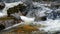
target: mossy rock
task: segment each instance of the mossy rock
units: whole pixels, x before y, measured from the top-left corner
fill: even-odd
[[[22,4],[20,4],[16,6],[8,9],[7,11],[8,17],[10,14],[17,13],[20,11],[23,11],[26,7]]]

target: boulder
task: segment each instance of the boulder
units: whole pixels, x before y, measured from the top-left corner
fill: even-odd
[[[8,9],[7,12],[8,16],[10,16],[10,14],[18,13],[20,10],[22,12],[25,8],[26,7],[22,4],[20,4],[18,5]]]
[[[1,2],[0,3],[0,10],[4,9],[5,8],[5,4]]]
[[[0,24],[0,31],[6,28],[5,27],[3,24]]]

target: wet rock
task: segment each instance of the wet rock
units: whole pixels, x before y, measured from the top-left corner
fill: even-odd
[[[26,33],[29,34],[33,34],[30,32],[37,31],[38,31],[38,28],[32,26],[26,25],[24,25],[20,27],[15,31],[21,34],[22,31],[24,34],[26,34]],[[24,33],[24,32],[25,32],[25,33]]]
[[[8,17],[0,18],[0,24],[3,24],[2,28],[4,25],[6,28],[18,23],[22,22],[21,21],[20,19],[16,19],[15,17],[12,16]]]
[[[0,31],[6,28],[5,27],[3,24],[0,24]]]
[[[56,31],[58,32],[52,33],[55,34],[60,34],[60,31]]]
[[[0,10],[4,9],[5,5],[4,3],[0,2]]]
[[[19,13],[17,12],[21,11],[22,14],[22,12],[25,8],[26,7],[22,4],[20,4],[18,5],[8,9],[7,12],[8,16],[10,16],[10,14]]]
[[[47,20],[46,19],[45,15],[44,17],[41,17],[42,22],[43,21]]]
[[[46,16],[42,16],[44,17],[36,17],[35,21],[43,21],[47,20]]]

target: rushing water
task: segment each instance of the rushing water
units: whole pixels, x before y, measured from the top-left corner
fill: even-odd
[[[41,24],[45,24],[46,27],[42,28],[38,28],[41,30],[43,30],[47,32],[49,31],[50,32],[60,31],[60,11],[59,13],[60,8],[56,9],[51,9],[47,7],[44,7],[48,4],[43,4],[40,2],[32,2],[32,0],[28,1],[30,0],[23,1],[25,0],[22,0],[22,2],[18,2],[10,3],[5,3],[6,5],[4,9],[3,8],[2,13],[0,11],[0,18],[2,14],[4,16],[5,15],[7,15],[7,10],[12,7],[16,6],[20,3],[24,4],[23,3],[28,7],[25,9],[25,12],[27,12],[27,15],[25,16],[30,17],[35,17],[35,19],[39,20],[39,22],[36,23]],[[44,17],[42,16],[46,16],[47,20],[43,21],[41,21],[39,19],[40,17]],[[47,5],[50,6],[50,5],[51,4]],[[3,1],[4,0],[2,0],[2,1]],[[13,1],[14,0],[12,0],[12,1]],[[25,19],[25,21],[26,21],[26,20]],[[29,20],[28,19],[28,21],[29,21]],[[34,23],[34,22],[33,21],[33,23]]]
[[[36,23],[40,23],[38,24],[42,23],[46,25],[46,27],[42,28],[40,28],[40,30],[44,30],[44,31],[54,33],[52,32],[60,31],[60,22],[59,24],[60,20],[60,11],[59,13],[60,8],[56,9],[58,8],[49,9],[51,8],[45,7],[46,6],[42,4],[41,6],[41,3],[40,3],[37,2],[32,4],[34,5],[33,8],[30,9],[27,15],[29,17],[36,17],[36,18],[38,21],[37,17],[38,18],[45,16],[48,16],[46,18],[48,19],[46,21],[38,22]],[[49,34],[50,34],[51,33],[49,33]]]

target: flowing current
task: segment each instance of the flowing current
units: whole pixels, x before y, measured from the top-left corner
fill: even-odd
[[[46,18],[48,19],[45,21],[40,21],[36,22],[39,24],[43,24],[47,26],[43,28],[40,28],[38,29],[43,30],[47,32],[49,31],[50,32],[60,31],[60,22],[59,24],[60,20],[60,16],[59,12],[60,8],[56,9],[56,8],[51,9],[47,7],[44,7],[48,4],[42,4],[38,2],[33,2],[34,7],[30,10],[29,11],[27,15],[29,17],[36,17],[36,18],[38,21],[40,17],[47,16]],[[49,6],[50,6],[50,5],[49,4]]]
[[[3,9],[1,13],[0,11],[0,17],[5,16],[3,15],[7,15],[7,11],[8,9],[17,5],[21,3],[22,4],[26,3],[25,4],[27,5],[27,7],[25,11],[26,12],[28,12],[26,16],[29,17],[35,17],[35,19],[36,21],[32,23],[43,24],[47,27],[39,28],[39,30],[44,30],[46,32],[51,32],[60,31],[60,8],[56,9],[58,8],[54,9],[55,8],[51,9],[47,7],[46,8],[47,4],[44,4],[40,2],[34,2],[26,0],[25,2],[24,0],[21,2],[22,1],[11,3],[5,3],[6,5],[4,9]],[[46,16],[46,20],[44,21],[40,21],[39,18],[44,16],[45,16]],[[50,4],[47,5],[50,6]],[[27,4],[27,2],[28,2],[28,3]],[[36,22],[37,21],[39,22]],[[23,3],[23,2],[24,2],[24,3]]]

